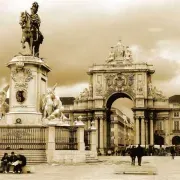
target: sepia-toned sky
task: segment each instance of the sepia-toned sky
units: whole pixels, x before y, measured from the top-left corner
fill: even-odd
[[[37,0],[40,6],[38,13],[42,21],[40,29],[45,38],[40,50],[40,56],[44,58],[48,64],[53,69],[49,76],[49,86],[53,86],[57,81],[58,85],[57,92],[59,96],[75,96],[87,86],[88,82],[88,76],[86,73],[88,69],[93,63],[100,64],[104,63],[109,53],[110,47],[114,45],[121,38],[123,43],[130,46],[133,51],[134,62],[147,62],[154,65],[156,71],[153,77],[153,83],[158,89],[163,90],[164,94],[168,97],[175,94],[180,94],[180,14],[180,0],[99,0]],[[9,69],[4,66],[8,63],[14,55],[18,54],[20,48],[21,30],[19,23],[20,12],[27,10],[29,13],[33,0],[0,0],[0,59],[1,63],[0,70],[0,85],[1,87],[8,82]]]

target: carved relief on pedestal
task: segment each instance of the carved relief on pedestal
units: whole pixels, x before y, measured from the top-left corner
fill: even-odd
[[[22,62],[18,62],[17,61],[15,70],[12,71],[11,76],[15,83],[15,87],[14,87],[16,90],[16,98],[17,102],[22,103],[26,100],[27,96],[28,82],[32,79],[33,79],[32,73],[30,69],[26,68],[24,68],[24,63]]]
[[[106,95],[109,95],[115,92],[125,92],[133,96],[134,96],[135,91],[134,88],[134,74],[130,74],[116,73],[112,73],[114,74],[109,74],[105,76],[106,80]]]

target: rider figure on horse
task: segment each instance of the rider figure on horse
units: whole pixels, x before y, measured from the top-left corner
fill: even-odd
[[[39,6],[37,2],[34,2],[32,5],[31,10],[31,14],[28,14],[26,11],[21,13],[20,19],[20,23],[22,30],[22,37],[21,41],[23,49],[26,47],[25,44],[26,41],[28,43],[31,55],[36,56],[34,57],[39,57],[39,48],[40,44],[42,44],[44,38],[42,34],[39,29],[41,21],[38,14],[37,14]]]
[[[40,31],[39,30],[40,25],[41,21],[39,15],[37,14],[39,5],[37,4],[39,3],[35,2],[32,4],[31,11],[31,16],[30,14],[31,22],[31,31],[37,32],[36,33],[38,36],[40,32],[41,36],[42,35]]]

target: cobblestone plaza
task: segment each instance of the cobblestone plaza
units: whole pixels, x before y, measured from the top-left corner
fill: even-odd
[[[131,180],[129,179],[136,180],[180,180],[180,166],[179,168],[180,161],[180,157],[176,157],[173,161],[170,156],[162,157],[143,157],[142,169],[147,163],[157,168],[157,175],[140,175],[116,174],[116,172],[120,170],[125,164],[131,167],[130,162],[130,157],[126,156],[125,157],[119,156],[103,156],[99,158],[103,162],[97,163],[85,164],[85,163],[73,165],[68,164],[64,165],[59,164],[48,164],[34,165],[34,173],[28,174],[1,174],[0,179],[6,180],[15,179],[23,179],[29,180],[29,179],[47,180],[49,179],[54,180],[58,179],[59,180],[112,180]]]

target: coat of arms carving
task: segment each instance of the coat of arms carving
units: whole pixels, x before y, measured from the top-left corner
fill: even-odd
[[[30,69],[26,68],[24,68],[24,64],[20,62],[19,61],[16,65],[16,67],[12,72],[11,76],[15,83],[16,94],[16,98],[17,102],[22,103],[26,100],[27,96],[27,94],[28,82],[32,79],[33,79],[32,73]]]
[[[128,73],[130,74],[116,73],[111,73],[113,74],[109,74],[105,76],[106,80],[106,95],[109,95],[115,92],[127,92],[131,94],[134,94],[134,74]]]
[[[120,91],[124,90],[124,86],[126,85],[126,82],[127,84],[125,76],[120,73],[118,73],[113,80],[113,84],[115,88],[116,91]]]

